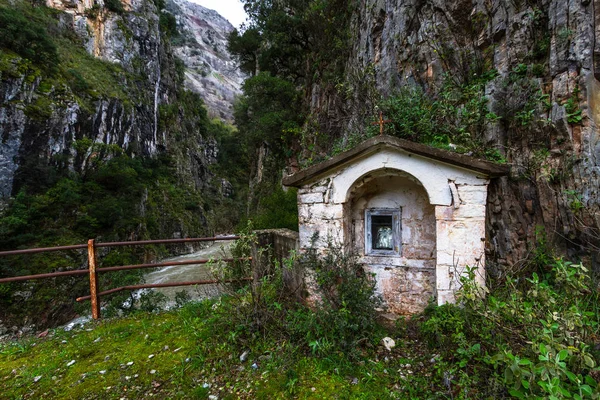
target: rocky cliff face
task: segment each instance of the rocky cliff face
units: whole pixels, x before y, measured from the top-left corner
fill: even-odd
[[[4,197],[14,194],[25,184],[33,185],[49,170],[82,172],[86,167],[85,162],[93,152],[93,146],[86,149],[76,146],[77,142],[87,138],[94,143],[106,146],[116,145],[132,156],[155,156],[162,152],[178,153],[179,170],[188,172],[187,177],[201,190],[210,178],[207,166],[214,161],[215,144],[194,127],[195,115],[184,115],[173,51],[165,32],[161,32],[160,12],[153,1],[135,0],[118,3],[118,12],[90,1],[50,0],[47,5],[63,12],[55,13],[56,23],[52,23],[56,34],[61,63],[53,74],[46,74],[27,60],[9,52],[2,54],[0,94],[0,134],[3,140],[0,146],[0,194]],[[172,107],[179,108],[180,112],[173,114]]]
[[[175,54],[185,63],[185,84],[188,89],[200,94],[205,102],[211,116],[231,122],[233,118],[232,113],[232,106],[235,96],[241,92],[241,85],[245,77],[227,50],[227,36],[234,28],[227,20],[214,11],[184,0],[172,0],[167,3],[167,10],[176,17],[180,36],[175,42],[174,47]]]
[[[539,243],[544,241],[573,256],[591,255],[593,265],[598,266],[598,250],[600,246],[600,144],[597,125],[600,120],[598,70],[598,49],[600,2],[587,0],[481,1],[364,0],[360,2],[352,20],[353,53],[348,62],[348,81],[369,69],[375,89],[386,97],[404,85],[418,85],[433,99],[440,93],[445,73],[464,84],[472,74],[497,71],[485,86],[488,109],[501,118],[486,128],[481,138],[487,146],[497,148],[512,166],[512,176],[492,182],[488,202],[488,260],[491,271],[499,273],[507,268],[518,268],[539,249]],[[366,115],[373,112],[374,103],[355,97],[354,101],[340,107],[352,110],[351,115]],[[313,107],[326,108],[332,99],[318,93],[313,98]],[[349,118],[344,125],[351,128],[355,120]],[[527,121],[523,113],[530,113]]]

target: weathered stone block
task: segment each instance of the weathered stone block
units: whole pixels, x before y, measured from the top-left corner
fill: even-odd
[[[465,204],[456,209],[454,207],[436,206],[435,214],[437,220],[454,220],[470,218],[485,218],[486,207],[485,204]]]
[[[477,205],[485,205],[487,201],[487,186],[481,185],[482,186],[466,185],[457,186],[458,193],[461,201],[461,207],[472,204]]]
[[[343,205],[339,204],[320,204],[317,203],[310,205],[309,212],[312,220],[328,220],[339,219],[343,218]]]
[[[453,291],[447,290],[438,290],[437,293],[437,301],[438,305],[442,305],[447,303],[454,304],[456,301],[455,294]]]
[[[323,203],[324,197],[323,193],[316,193],[312,192],[314,193],[310,193],[299,195],[299,202],[305,204],[319,203]]]

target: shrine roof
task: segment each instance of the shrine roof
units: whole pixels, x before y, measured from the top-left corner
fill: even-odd
[[[511,166],[504,164],[500,164],[442,149],[437,148],[387,135],[379,135],[363,142],[355,147],[318,164],[306,168],[283,178],[283,185],[297,187],[351,162],[355,159],[366,156],[384,149],[392,149],[399,150],[479,173],[491,178],[508,175]]]

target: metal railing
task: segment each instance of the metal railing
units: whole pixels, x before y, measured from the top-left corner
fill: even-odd
[[[205,264],[212,260],[203,259],[155,263],[151,263],[97,268],[96,248],[111,247],[135,246],[155,244],[172,244],[235,240],[239,238],[238,236],[224,236],[217,237],[151,240],[137,241],[115,242],[96,243],[94,239],[90,239],[87,244],[5,251],[0,252],[0,257],[14,255],[21,255],[70,250],[87,249],[88,268],[84,269],[31,275],[0,278],[0,284],[14,282],[68,276],[89,275],[90,294],[75,299],[79,302],[91,299],[92,318],[97,319],[101,318],[99,297],[125,290],[136,290],[146,288],[153,288],[198,285],[234,282],[231,280],[221,281],[213,280],[191,281],[154,284],[128,285],[99,292],[98,273],[102,273],[126,270],[200,264]],[[239,259],[233,258],[218,259],[224,262],[232,262],[238,260],[252,260],[252,257]],[[253,278],[242,278],[241,281],[249,281]]]

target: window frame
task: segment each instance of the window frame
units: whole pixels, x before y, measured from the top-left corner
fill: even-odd
[[[401,224],[402,208],[370,208],[365,210],[365,229],[364,233],[365,247],[365,255],[370,256],[389,256],[400,255],[402,250],[402,228]],[[372,247],[372,216],[392,216],[392,230],[393,250],[373,249]]]

